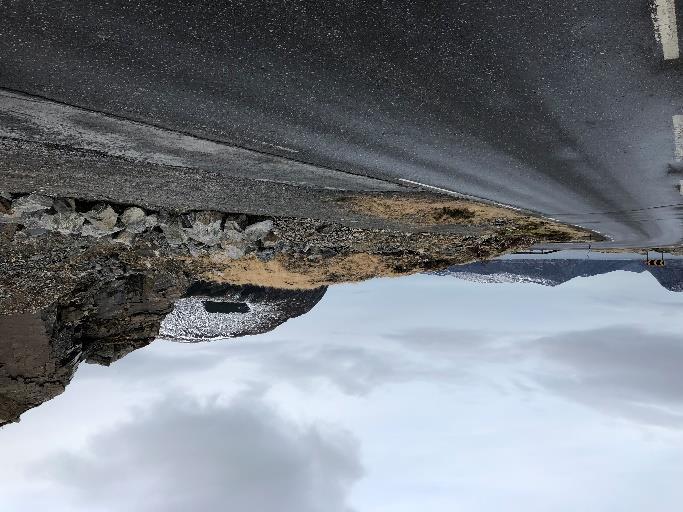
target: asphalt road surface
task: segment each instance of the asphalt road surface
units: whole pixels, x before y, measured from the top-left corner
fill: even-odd
[[[683,242],[683,197],[677,188],[683,163],[683,103],[683,68],[678,57],[677,26],[683,30],[681,0],[637,0],[568,2],[564,0],[335,2],[307,1],[84,1],[0,0],[0,87],[206,139],[326,168],[394,181],[407,180],[523,208],[600,231],[622,246],[653,246]]]

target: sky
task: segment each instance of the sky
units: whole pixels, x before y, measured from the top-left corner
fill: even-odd
[[[446,277],[423,275],[332,287],[311,313],[287,322],[269,334],[208,343],[184,344],[158,341],[108,367],[83,364],[64,394],[23,415],[21,422],[0,429],[0,510],[7,512],[35,511],[48,507],[54,512],[178,512],[186,510],[272,512],[494,512],[505,511],[544,512],[678,511],[683,500],[683,351],[679,321],[683,295],[665,290],[648,273],[615,272],[591,278],[578,278],[555,288],[532,284],[482,284]]]

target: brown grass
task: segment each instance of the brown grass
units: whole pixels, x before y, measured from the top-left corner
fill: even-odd
[[[233,260],[217,256],[212,257],[207,263],[211,269],[204,272],[202,277],[211,281],[243,285],[249,284],[289,289],[308,289],[326,285],[362,281],[377,277],[395,277],[417,273],[422,268],[415,268],[411,270],[397,270],[386,257],[364,253],[358,253],[350,255],[338,256],[314,263],[280,258],[269,261],[262,261],[255,257],[248,257],[237,260]]]
[[[558,242],[581,241],[589,239],[590,232],[574,226],[563,224],[543,218],[524,214],[512,209],[463,199],[444,199],[426,196],[404,196],[389,195],[385,196],[354,196],[343,198],[340,202],[350,207],[353,211],[380,218],[404,222],[416,226],[491,225],[495,228],[513,229],[516,233],[535,237],[541,242]],[[598,240],[597,236],[593,234],[593,239]]]
[[[342,199],[341,202],[357,212],[380,218],[402,221],[416,225],[479,224],[499,220],[512,220],[521,216],[513,210],[467,200],[453,199],[439,199],[417,196],[353,196]]]

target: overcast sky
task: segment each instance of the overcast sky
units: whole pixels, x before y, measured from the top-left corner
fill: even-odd
[[[618,272],[589,279],[576,279],[553,289],[539,285],[479,284],[448,277],[422,276],[332,287],[315,310],[265,335],[229,341],[190,345],[156,342],[107,368],[83,364],[65,394],[24,415],[21,422],[0,431],[0,511],[13,512],[42,510],[78,512],[244,511],[255,512],[500,512],[576,512],[679,511],[683,498],[683,343],[680,331],[683,296],[663,289],[649,274]]]

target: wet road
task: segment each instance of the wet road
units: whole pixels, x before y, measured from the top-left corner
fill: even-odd
[[[600,231],[622,246],[678,244],[683,238],[683,198],[676,187],[681,176],[667,171],[676,156],[675,116],[683,114],[683,68],[674,56],[671,18],[657,41],[649,7],[645,0],[566,2],[561,0],[492,2],[356,2],[334,3],[303,1],[281,2],[138,2],[16,1],[0,0],[0,86],[210,139],[320,166],[393,180],[409,180],[528,209]],[[678,26],[683,6],[678,3]]]

